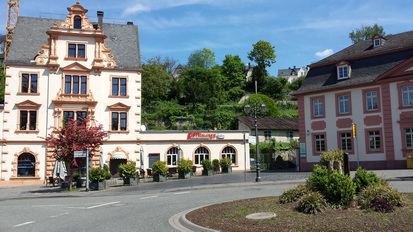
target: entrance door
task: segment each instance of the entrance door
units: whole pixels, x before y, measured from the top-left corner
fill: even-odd
[[[126,164],[127,162],[127,160],[125,159],[111,159],[110,162],[110,172],[112,175],[112,177],[116,178],[120,177],[119,173],[118,168],[120,164]]]

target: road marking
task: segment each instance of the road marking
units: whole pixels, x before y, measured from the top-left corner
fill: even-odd
[[[87,209],[91,209],[95,208],[109,205],[119,203],[121,202],[119,201],[115,202],[111,202],[103,204],[92,206],[85,208]]]
[[[188,191],[186,192],[182,192],[174,193],[175,195],[186,194],[191,193]]]
[[[155,198],[159,196],[149,196],[147,197],[143,197],[139,199],[144,199]]]
[[[14,225],[14,227],[18,227],[30,224],[34,223],[36,221],[30,221],[28,222],[23,223],[16,225]]]
[[[68,215],[70,213],[62,213],[64,214],[54,215],[50,216],[50,218],[56,218],[62,216]]]

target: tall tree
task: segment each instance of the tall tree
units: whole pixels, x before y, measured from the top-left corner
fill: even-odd
[[[159,64],[143,64],[142,83],[142,95],[143,105],[149,105],[152,101],[164,100],[166,99],[170,90],[171,80],[170,76],[163,66]]]
[[[104,140],[108,137],[108,132],[104,130],[102,124],[97,125],[93,119],[86,118],[78,120],[68,119],[64,127],[58,128],[53,127],[53,133],[48,135],[45,139],[48,147],[54,151],[55,158],[64,161],[68,170],[69,182],[69,188],[71,188],[72,176],[72,166],[78,166],[74,155],[74,151],[83,151],[89,148],[89,157],[92,158],[94,153],[98,151],[98,148],[102,145]]]
[[[245,83],[246,74],[245,73],[245,63],[242,62],[241,58],[237,55],[233,56],[231,55],[226,55],[224,60],[223,61],[222,69],[222,73],[225,79],[224,80],[224,86],[225,90],[228,90],[235,87],[242,87]]]
[[[219,102],[222,97],[222,79],[219,68],[208,69],[200,67],[194,67],[188,69],[181,74],[180,80],[182,84],[185,101],[192,104],[193,107],[196,104],[204,104],[208,103],[211,98],[218,99]]]
[[[385,33],[383,27],[376,24],[372,25],[374,26],[366,26],[362,25],[362,27],[353,31],[349,33],[349,38],[352,40],[353,44],[357,43],[361,41],[370,39],[374,36],[378,34],[378,35],[385,36]]]
[[[5,64],[1,65],[0,63],[0,103],[4,103],[4,99],[5,87],[5,75],[3,65]]]
[[[202,48],[204,49],[193,51],[195,52],[191,53],[188,59],[188,66],[189,68],[196,67],[200,67],[204,68],[209,69],[215,66],[216,65],[215,58],[215,53],[210,50],[206,48]]]
[[[286,78],[282,77],[276,77],[278,78],[271,77],[267,77],[266,80],[266,85],[262,88],[262,93],[274,99],[279,100],[283,100],[285,97],[288,90],[287,89],[288,80]]]
[[[275,117],[279,114],[277,106],[274,100],[271,98],[265,95],[259,94],[253,94],[247,99],[246,103],[250,105],[251,109],[251,114],[255,106],[256,108],[257,106],[257,110],[259,110],[261,104],[265,104],[266,107],[265,116]]]
[[[166,72],[167,72],[171,77],[174,72],[176,68],[178,65],[178,61],[171,57],[166,56],[166,57],[163,58],[159,56],[156,56],[152,58],[146,60],[146,64],[157,65],[161,65]]]
[[[261,40],[254,44],[253,45],[253,50],[248,53],[248,59],[256,63],[258,65],[253,68],[252,76],[252,80],[253,84],[256,80],[258,88],[264,87],[265,83],[265,79],[268,75],[266,68],[271,66],[272,64],[276,62],[275,47],[270,44],[272,43],[265,41]]]

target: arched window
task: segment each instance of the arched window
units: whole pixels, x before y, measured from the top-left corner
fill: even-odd
[[[236,152],[234,148],[229,146],[225,147],[222,151],[222,158],[229,158],[231,159],[233,164],[236,164],[237,159],[236,158]]]
[[[81,26],[82,22],[81,22],[82,20],[80,16],[75,16],[74,19],[74,29],[79,29],[83,28]]]
[[[179,149],[175,147],[174,147],[170,149],[169,149],[167,153],[167,165],[169,166],[173,166],[177,165],[178,155],[179,157],[178,153],[179,155]]]
[[[20,176],[35,176],[35,157],[30,153],[22,153],[18,158],[18,170],[17,175]]]
[[[209,159],[209,152],[207,148],[203,147],[199,147],[195,152],[195,163],[193,164],[197,165],[201,165],[202,160],[207,159]]]

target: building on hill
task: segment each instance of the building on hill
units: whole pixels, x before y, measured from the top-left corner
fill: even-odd
[[[308,70],[306,67],[296,68],[296,66],[293,66],[293,68],[283,69],[279,69],[278,72],[278,77],[283,77],[287,79],[289,83],[293,82],[295,80],[299,77],[304,76],[306,76],[308,72]]]
[[[350,46],[320,61],[310,65],[310,69],[300,89],[294,93],[298,97],[301,152],[301,164],[302,170],[311,170],[314,164],[319,163],[321,152],[333,149],[341,149],[350,154],[350,160],[352,169],[358,166],[369,169],[385,169],[406,168],[406,157],[413,152],[413,31],[383,37],[377,34],[370,40],[363,41]],[[352,125],[355,125],[355,133],[352,133]]]
[[[298,132],[298,118],[268,117],[263,117],[257,119],[257,123],[258,135],[259,142],[268,142],[272,139],[274,139],[278,142],[290,142],[293,140],[298,140],[299,137]],[[248,131],[251,136],[255,136],[255,127],[254,118],[250,117],[242,116],[238,116],[238,124],[239,130],[243,130]]]

